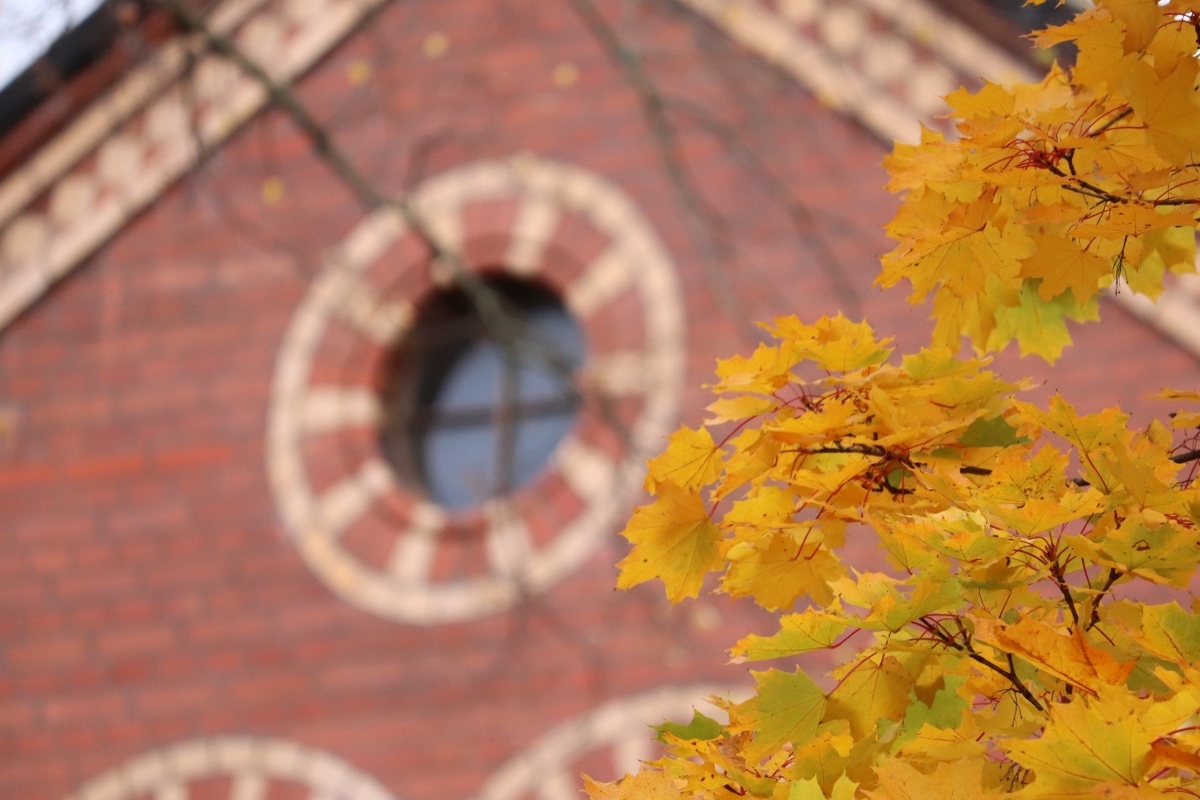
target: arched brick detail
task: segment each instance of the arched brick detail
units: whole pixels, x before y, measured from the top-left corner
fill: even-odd
[[[230,736],[190,740],[144,754],[90,781],[68,796],[65,800],[157,800],[196,798],[216,796],[243,800],[290,797],[319,798],[323,800],[396,800],[395,796],[381,785],[336,756],[280,739]]]
[[[744,698],[749,690],[730,687],[692,685],[666,687],[611,701],[558,725],[496,770],[474,800],[568,800],[580,796],[580,771],[585,772],[597,780],[613,780],[628,772],[636,772],[640,761],[654,759],[656,747],[647,729],[664,721],[689,722],[695,709],[711,717],[724,719],[724,713],[707,700],[711,697]]]

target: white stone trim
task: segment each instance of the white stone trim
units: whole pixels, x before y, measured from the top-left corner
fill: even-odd
[[[509,249],[505,257],[504,266],[515,274],[526,275],[535,271],[542,258],[543,250],[559,221],[558,205],[551,199],[538,194],[529,194],[522,203],[517,218],[513,226]]]
[[[229,777],[233,780],[230,800],[262,800],[274,780],[296,782],[308,787],[314,796],[327,800],[397,800],[394,795],[377,782],[336,756],[285,740],[247,736],[227,736],[189,740],[141,755],[89,782],[67,796],[64,800],[126,800],[144,794],[151,794],[157,800],[187,800],[189,782],[212,777]]]
[[[525,521],[511,517],[511,506],[503,500],[485,505],[487,573],[454,580],[433,581],[430,572],[448,512],[412,495],[419,511],[398,525],[387,568],[366,565],[338,542],[338,536],[371,506],[382,487],[378,457],[372,457],[370,482],[354,471],[318,497],[309,482],[303,459],[303,440],[314,429],[334,431],[347,420],[362,420],[375,411],[359,395],[344,388],[309,385],[309,376],[325,326],[346,307],[345,293],[365,285],[361,277],[406,230],[388,210],[369,215],[330,255],[294,315],[277,360],[268,424],[267,463],[271,488],[290,537],[311,569],[348,602],[395,621],[426,625],[477,617],[504,610],[529,593],[543,592],[577,568],[615,531],[640,483],[641,461],[660,444],[677,417],[683,389],[685,353],[683,298],[671,257],[643,216],[616,186],[582,169],[523,155],[509,160],[474,162],[430,179],[412,197],[413,206],[438,214],[440,236],[460,247],[465,235],[462,212],[468,203],[513,198],[529,213],[519,214],[509,241],[538,241],[538,250],[526,252],[528,259],[543,252],[554,232],[551,222],[574,214],[585,219],[637,268],[621,267],[622,279],[589,302],[589,315],[625,293],[636,293],[643,315],[644,340],[638,353],[622,353],[625,363],[636,361],[652,371],[638,383],[623,375],[620,388],[641,398],[641,411],[629,432],[633,447],[617,459],[585,447],[569,433],[550,462],[583,504],[582,511],[563,526],[550,541],[534,546]],[[388,296],[371,302],[411,306],[420,298]],[[521,270],[538,271],[539,260],[523,265]],[[334,408],[339,397],[347,408]],[[569,296],[573,287],[558,286]],[[582,369],[587,375],[592,355]]]
[[[570,770],[573,762],[591,751],[610,749],[616,778],[622,773],[637,771],[638,760],[649,754],[653,737],[650,727],[668,721],[688,723],[695,709],[714,719],[726,721],[724,712],[707,701],[712,696],[741,701],[752,693],[748,688],[710,685],[694,685],[679,687],[666,687],[629,697],[613,700],[551,729],[530,746],[497,769],[473,800],[518,800],[534,793],[541,800],[572,800],[579,797],[579,778]]]
[[[332,431],[347,427],[372,427],[378,425],[381,419],[381,410],[378,395],[366,387],[317,387],[310,390],[306,396],[302,412],[302,426],[308,434]]]
[[[144,64],[139,66],[0,184],[0,330],[49,288],[91,254],[198,162],[197,141],[206,150],[216,147],[265,106],[265,89],[226,60],[204,52],[197,37],[185,36],[166,43]],[[264,67],[274,79],[285,84],[298,78],[384,0],[292,0],[268,6],[266,0],[226,0],[207,18],[214,32],[237,37],[246,55]],[[193,127],[187,122],[192,113],[183,88],[187,63],[195,59],[196,88],[204,106]],[[49,211],[33,211],[29,205],[44,193],[49,193]]]

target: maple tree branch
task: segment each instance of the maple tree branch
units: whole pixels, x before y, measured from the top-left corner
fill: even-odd
[[[1118,122],[1129,116],[1133,113],[1132,107],[1127,106],[1123,111],[1107,121],[1099,127],[1087,134],[1088,138],[1095,138],[1109,129]]]
[[[721,141],[735,161],[775,198],[776,202],[783,207],[806,246],[817,254],[814,261],[841,301],[842,309],[848,316],[857,317],[862,314],[862,302],[859,294],[847,277],[847,270],[826,236],[822,234],[816,216],[811,209],[795,196],[786,183],[769,170],[754,150],[738,142],[735,128],[712,115],[704,106],[684,98],[671,97],[667,101],[670,107],[690,118]]]
[[[276,81],[255,61],[247,56],[229,37],[212,29],[199,14],[190,9],[182,0],[158,0],[171,14],[183,29],[200,35],[209,49],[233,62],[239,69],[263,88],[271,104],[283,110],[309,141],[321,158],[327,162],[361,203],[368,208],[375,209],[387,205],[389,201],[373,187],[333,144],[328,132],[297,99],[289,86]]]
[[[1005,672],[1001,673],[1011,681],[1019,693],[1023,696],[1040,712],[1045,710],[1039,701],[1034,697],[1032,693],[1019,678],[1016,673],[1016,667],[1014,657],[1012,653],[1006,653],[1006,658],[1009,669]]]
[[[711,230],[720,227],[720,216],[709,206],[694,184],[681,151],[678,134],[668,117],[665,97],[645,67],[641,56],[622,41],[591,0],[565,0],[609,58],[624,75],[627,82],[638,98],[644,118],[656,143],[661,163],[680,204],[686,212],[685,217],[702,252],[706,276],[719,306],[727,317],[748,323],[738,295],[730,285],[720,262],[727,256],[726,249]]]
[[[570,363],[555,347],[537,342],[527,335],[526,325],[507,310],[499,296],[487,286],[483,278],[467,268],[460,257],[439,242],[421,216],[407,199],[385,196],[356,168],[342,150],[335,146],[328,131],[296,97],[289,85],[276,81],[255,61],[247,56],[229,37],[211,29],[201,16],[192,11],[180,0],[158,0],[177,20],[183,28],[199,34],[212,51],[228,59],[263,88],[270,103],[283,110],[309,141],[317,155],[334,169],[338,176],[364,206],[372,211],[387,208],[396,211],[430,251],[431,256],[445,264],[450,270],[456,284],[463,290],[488,327],[503,343],[518,343],[529,348],[555,370],[569,375]]]
[[[1157,207],[1200,205],[1200,198],[1172,198],[1149,200],[1141,197],[1133,198],[1113,193],[1075,175],[1073,169],[1073,163],[1067,161],[1072,168],[1070,173],[1066,172],[1047,159],[1038,160],[1036,165],[1071,183],[1063,188],[1097,200],[1118,204],[1143,203],[1150,206]]]
[[[1094,598],[1092,602],[1091,612],[1089,620],[1084,630],[1091,630],[1100,620],[1100,603],[1104,595],[1108,593],[1111,588],[1115,583],[1124,573],[1114,567],[1110,567],[1108,575],[1104,584]]]
[[[883,458],[893,456],[899,459],[900,455],[891,453],[885,447],[872,445],[834,445],[817,448],[798,448],[794,450],[784,450],[780,452],[795,453],[803,453],[807,455],[822,454],[853,454]]]
[[[1180,465],[1200,460],[1200,449],[1190,449],[1167,457],[1171,461]],[[959,467],[960,474],[966,475],[989,476],[993,473],[990,468],[971,466]],[[1092,485],[1084,478],[1076,478],[1071,481],[1074,485],[1081,487],[1088,487]],[[918,466],[924,466],[923,462],[911,462]],[[829,452],[844,452],[835,450]]]
[[[1051,577],[1062,595],[1066,603],[1076,628],[1078,629],[1080,623],[1080,619],[1075,601],[1071,593],[1070,588],[1065,578],[1062,565],[1058,559],[1058,554],[1056,551],[1055,558],[1049,561],[1048,565]]]
[[[508,348],[522,348],[560,374],[571,375],[569,359],[551,343],[538,341],[528,335],[527,325],[508,311],[502,300],[479,275],[467,268],[461,258],[439,242],[421,216],[407,199],[383,195],[334,143],[328,131],[297,98],[289,85],[276,81],[255,61],[247,56],[231,38],[212,29],[201,16],[187,7],[182,0],[157,0],[177,21],[183,29],[197,33],[212,51],[228,59],[263,88],[270,103],[284,111],[310,142],[316,154],[329,165],[360,202],[370,210],[388,208],[397,212],[430,251],[431,256],[448,267],[457,286],[463,290],[491,333]],[[617,416],[609,397],[597,392],[596,397],[601,415],[627,447],[631,445],[629,432]]]
[[[922,617],[914,622],[945,646],[966,654],[968,658],[990,669],[1010,681],[1016,691],[1041,713],[1046,710],[1016,673],[1014,661],[1011,654],[1007,654],[1010,669],[1006,669],[978,653],[973,648],[969,635],[963,627],[963,642],[958,641],[957,637],[948,634],[935,620],[931,622],[928,618]]]
[[[465,295],[488,331],[502,347],[507,375],[521,353],[543,364],[570,386],[573,395],[577,391],[572,382],[576,375],[569,358],[556,344],[533,335],[527,323],[509,309],[505,301],[479,274],[468,268],[460,256],[440,243],[418,211],[405,196],[391,197],[382,193],[336,144],[330,132],[297,97],[291,84],[277,81],[256,61],[247,55],[231,37],[212,29],[202,15],[189,8],[183,0],[154,0],[176,20],[181,30],[196,33],[211,52],[228,60],[263,90],[269,103],[282,111],[308,141],[315,155],[327,164],[355,198],[370,211],[389,209],[397,213],[411,232],[426,246],[431,261],[438,261],[447,267],[454,283]],[[624,449],[629,452],[637,452],[630,427],[619,416],[614,398],[597,387],[585,392],[597,413]],[[502,482],[495,491],[506,490],[513,454],[503,450],[512,446],[512,405],[515,401],[515,386],[506,380],[500,406],[501,458]],[[520,596],[530,598],[524,578],[513,579]],[[197,152],[203,154],[205,148],[197,146]]]
[[[1190,462],[1200,460],[1200,449],[1193,449],[1171,456],[1170,459],[1175,463],[1179,464],[1190,463]]]

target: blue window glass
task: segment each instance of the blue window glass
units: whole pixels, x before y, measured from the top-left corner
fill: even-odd
[[[584,342],[581,330],[554,293],[538,283],[501,276],[488,278],[487,285],[505,308],[504,320],[485,320],[462,291],[455,289],[436,292],[419,307],[416,324],[394,355],[389,385],[385,387],[387,414],[381,439],[388,459],[402,477],[422,488],[435,503],[454,508],[468,507],[506,493],[532,480],[542,469],[573,422],[578,402],[572,376],[584,359]]]

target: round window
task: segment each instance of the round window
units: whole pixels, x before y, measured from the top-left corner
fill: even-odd
[[[614,184],[581,169],[521,155],[508,160],[473,162],[433,177],[410,195],[425,230],[413,230],[395,208],[381,208],[363,219],[329,252],[293,315],[280,347],[272,390],[266,446],[270,483],[287,535],[314,572],[345,600],[396,621],[428,625],[494,614],[553,586],[586,562],[619,525],[641,484],[640,463],[672,428],[681,397],[685,364],[683,294],[668,252],[632,202]],[[465,288],[430,251],[430,234],[472,275]],[[480,310],[471,301],[480,282],[488,288]]]
[[[384,388],[384,420],[380,437],[384,456],[401,478],[423,489],[432,501],[449,508],[466,508],[503,495],[529,482],[541,471],[572,424],[579,399],[572,378],[585,359],[583,333],[558,296],[540,283],[497,274],[482,281],[502,307],[492,320],[480,312],[468,293],[459,288],[444,288],[429,295],[418,308],[415,323],[393,354],[389,379]]]

